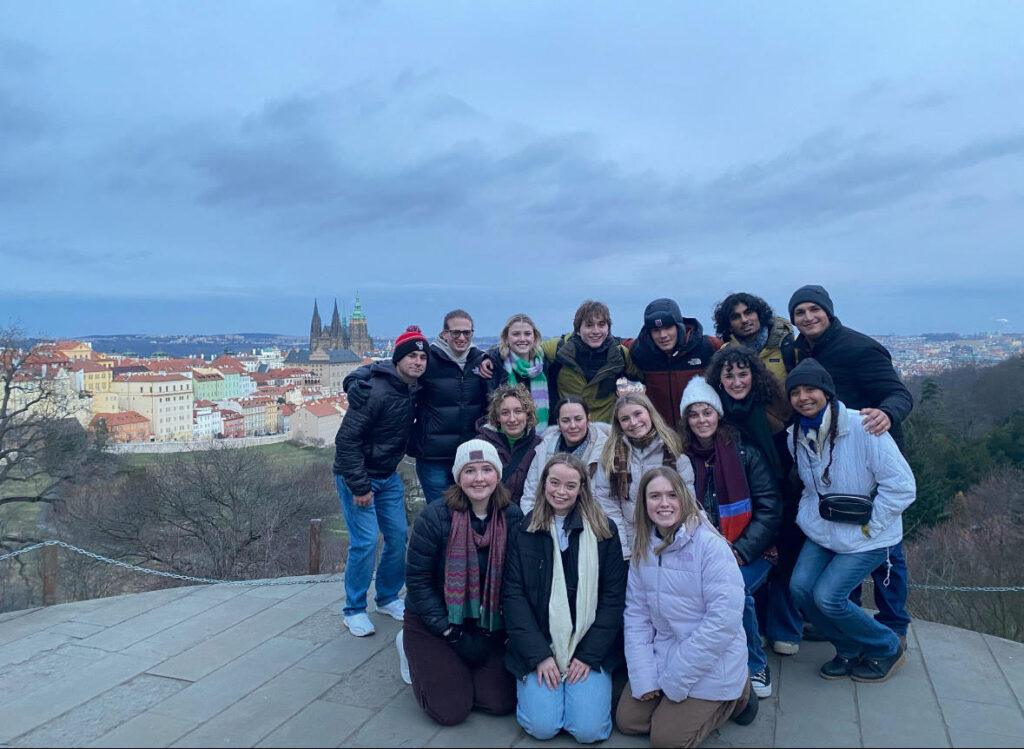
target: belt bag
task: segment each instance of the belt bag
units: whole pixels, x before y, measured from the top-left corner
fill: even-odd
[[[865,495],[836,493],[824,494],[819,493],[819,514],[823,519],[834,522],[862,525],[867,525],[872,517],[873,503],[875,493],[869,496]]]

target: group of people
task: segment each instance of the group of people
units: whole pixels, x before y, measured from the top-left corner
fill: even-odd
[[[905,660],[907,582],[900,514],[915,499],[915,479],[900,450],[901,427],[913,404],[884,346],[841,324],[823,287],[806,285],[791,295],[788,321],[751,293],[730,294],[714,310],[715,337],[668,298],[650,302],[636,338],[614,337],[608,307],[592,300],[579,305],[571,333],[545,341],[529,315],[515,314],[503,325],[499,344],[486,352],[473,346],[473,318],[462,309],[449,312],[433,342],[413,325],[396,340],[392,360],[357,369],[344,380],[350,406],[336,438],[335,478],[351,542],[345,574],[345,625],[358,637],[375,632],[366,607],[379,534],[384,540],[376,575],[376,611],[404,622],[397,641],[405,677],[424,711],[444,726],[459,723],[474,709],[516,716],[525,731],[542,740],[566,730],[583,744],[609,737],[614,722],[623,733],[649,734],[654,746],[695,746],[727,719],[748,725],[773,687],[765,647],[785,656],[797,653],[806,631],[831,642],[837,655],[819,668],[822,678],[884,682]],[[408,537],[399,460],[412,455],[427,504]],[[876,618],[860,608],[860,582],[874,576]],[[644,393],[617,391],[621,377],[644,383]],[[627,679],[613,706],[613,676]]]

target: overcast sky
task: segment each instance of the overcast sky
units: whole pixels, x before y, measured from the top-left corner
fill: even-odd
[[[31,334],[307,332],[314,298],[327,319],[334,298],[349,305],[358,289],[374,335],[393,335],[412,321],[434,334],[446,310],[465,306],[480,332],[494,334],[511,313],[530,312],[546,336],[564,332],[583,298],[606,300],[618,335],[635,335],[648,300],[668,295],[710,329],[713,304],[731,290],[758,292],[784,314],[790,292],[804,283],[824,284],[845,324],[873,334],[1023,329],[1021,293],[1024,283],[1024,2],[787,3],[715,2],[277,2],[0,1],[0,324],[17,321]]]

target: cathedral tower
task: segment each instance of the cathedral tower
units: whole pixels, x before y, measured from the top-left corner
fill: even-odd
[[[362,354],[373,350],[374,346],[371,338],[368,332],[366,318],[361,308],[360,298],[357,292],[355,300],[355,307],[349,321],[349,348],[358,354]]]

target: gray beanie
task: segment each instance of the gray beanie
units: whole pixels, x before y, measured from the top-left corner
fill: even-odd
[[[819,285],[806,285],[801,287],[796,291],[792,295],[788,305],[790,320],[792,323],[795,309],[800,303],[811,302],[816,304],[826,312],[830,321],[834,319],[834,312],[833,303],[826,289]]]
[[[453,477],[457,483],[462,469],[468,464],[474,462],[487,462],[493,465],[500,479],[503,468],[496,449],[491,443],[481,439],[471,439],[459,445],[452,470]]]
[[[685,416],[686,410],[689,406],[695,403],[706,403],[712,406],[720,416],[724,415],[723,407],[718,393],[700,376],[694,376],[686,386],[683,393],[680,408],[680,414]]]

